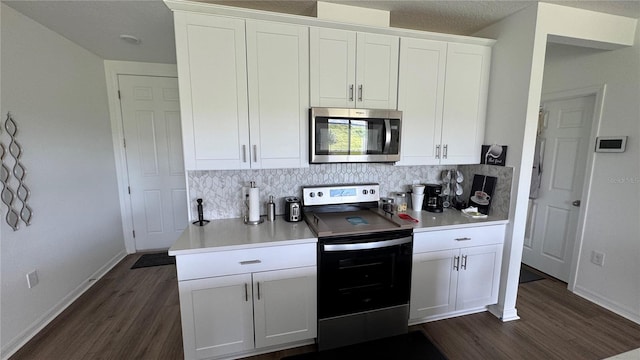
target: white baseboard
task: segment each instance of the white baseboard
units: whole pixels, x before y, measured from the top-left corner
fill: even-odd
[[[17,336],[6,344],[0,351],[2,360],[6,360],[10,357],[36,335],[46,326],[68,307],[116,265],[128,254],[123,250],[117,254],[103,266],[90,276],[77,287],[56,304],[48,311],[41,316]]]
[[[626,307],[614,301],[605,298],[600,295],[580,286],[575,286],[574,291],[575,294],[584,298],[619,315],[628,319],[636,323],[640,324],[640,313],[634,313],[633,310]]]

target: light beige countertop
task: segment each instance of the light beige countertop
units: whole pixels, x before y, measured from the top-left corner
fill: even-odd
[[[304,221],[292,223],[284,221],[283,216],[277,216],[274,222],[265,221],[257,225],[245,225],[241,219],[227,219],[213,220],[203,227],[190,224],[180,237],[169,250],[169,255],[174,256],[210,252],[288,245],[317,242],[317,237]],[[422,232],[503,224],[507,224],[508,220],[490,216],[484,219],[474,219],[463,215],[460,211],[453,209],[446,209],[441,213],[433,213],[425,211],[410,211],[406,213],[420,222],[416,223],[400,219],[394,214],[395,222],[412,224],[414,232]]]
[[[476,219],[470,217],[463,214],[458,210],[454,209],[444,209],[443,213],[435,213],[424,211],[416,211],[410,210],[406,212],[406,214],[418,220],[420,222],[414,224],[414,232],[419,232],[443,230],[472,227],[506,224],[508,223],[508,219],[499,218],[491,215],[486,218]]]
[[[257,225],[247,225],[240,219],[227,219],[213,220],[204,226],[198,226],[191,224],[187,227],[179,238],[169,250],[169,255],[174,256],[216,251],[223,251],[272,246],[288,245],[317,242],[317,238],[304,221],[291,223],[284,221],[283,216],[277,216],[274,222],[265,221]]]

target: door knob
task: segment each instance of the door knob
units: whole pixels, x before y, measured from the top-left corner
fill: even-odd
[[[576,200],[572,202],[572,205],[578,207],[580,207],[581,203],[581,201],[580,200]]]

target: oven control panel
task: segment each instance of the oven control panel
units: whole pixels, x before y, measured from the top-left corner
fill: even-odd
[[[319,205],[344,204],[364,202],[379,201],[379,184],[375,183],[369,183],[365,184],[350,184],[330,185],[302,187],[303,197],[303,202],[304,206]]]

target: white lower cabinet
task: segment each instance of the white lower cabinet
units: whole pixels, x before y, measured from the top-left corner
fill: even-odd
[[[497,303],[504,236],[504,225],[498,225],[463,229],[436,231],[414,234],[414,247],[410,312],[411,324],[482,310],[485,306]]]
[[[265,264],[277,262],[284,263],[279,260],[266,259],[260,260],[255,259],[241,262],[257,270],[248,273],[183,280],[178,282],[179,289],[184,351],[185,359],[237,358],[257,353],[262,349],[276,349],[278,345],[300,343],[306,341],[311,344],[317,333],[316,267],[315,260],[312,266],[278,269],[265,271]],[[210,260],[214,261],[222,256],[228,258],[234,255],[222,253],[213,255]],[[182,266],[188,259],[177,258],[179,278]],[[235,251],[231,253],[248,253],[255,255],[250,251]],[[277,247],[279,251],[287,251],[282,247]],[[315,250],[315,244],[310,244],[311,248]]]
[[[236,275],[185,281],[179,282],[179,289],[180,297],[185,359],[204,359],[254,348],[253,319],[253,309],[251,289],[251,274]]]

